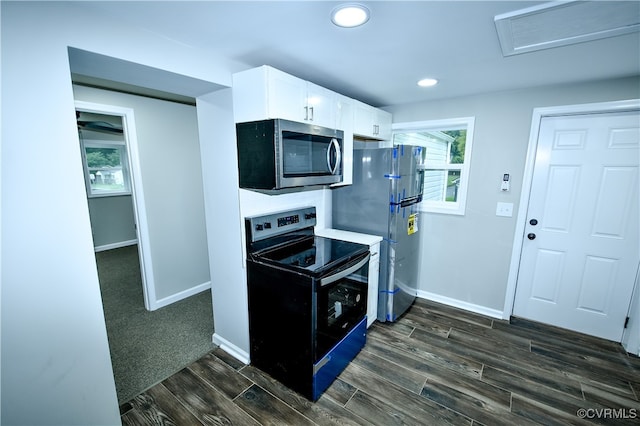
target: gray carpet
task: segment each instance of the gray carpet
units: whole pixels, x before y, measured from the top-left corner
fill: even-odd
[[[173,374],[201,357],[212,349],[213,319],[211,292],[208,290],[152,312],[146,310],[144,304],[137,246],[127,247],[96,253],[97,262],[110,350],[118,399],[120,404],[129,400],[136,395]]]

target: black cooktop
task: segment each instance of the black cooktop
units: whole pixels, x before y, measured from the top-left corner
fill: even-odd
[[[369,246],[361,244],[317,236],[309,236],[299,240],[279,245],[273,248],[264,250],[254,254],[255,257],[288,269],[303,271],[314,275],[321,274],[328,269],[336,267],[369,251]]]

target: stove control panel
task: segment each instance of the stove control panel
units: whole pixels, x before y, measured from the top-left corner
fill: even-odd
[[[293,225],[300,222],[300,215],[298,214],[293,214],[295,215],[286,216],[277,218],[277,226],[280,227],[284,226]]]
[[[306,228],[315,226],[317,217],[316,211],[315,207],[306,207],[293,210],[283,211],[245,218],[245,226],[247,230],[247,234],[251,242],[255,242],[263,239]]]

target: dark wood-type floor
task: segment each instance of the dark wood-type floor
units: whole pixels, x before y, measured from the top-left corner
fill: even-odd
[[[400,320],[392,324],[375,323],[369,330],[365,348],[315,404],[286,388],[252,366],[245,366],[218,349],[121,406],[122,422],[126,425],[228,425],[344,425],[438,425],[445,424],[468,425],[640,424],[640,360],[626,354],[621,345],[517,319],[507,323],[419,299]]]

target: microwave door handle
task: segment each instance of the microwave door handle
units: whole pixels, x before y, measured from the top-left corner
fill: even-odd
[[[326,157],[328,169],[329,169],[332,175],[335,175],[338,169],[341,162],[341,155],[339,142],[334,137],[330,144],[329,150],[328,148]],[[333,168],[331,165],[331,149],[335,150],[336,156],[336,162]]]
[[[354,265],[333,275],[328,276],[320,279],[320,286],[322,287],[332,283],[350,275],[359,269],[363,266],[368,262],[370,257],[370,253],[366,253],[368,254],[360,261]]]

